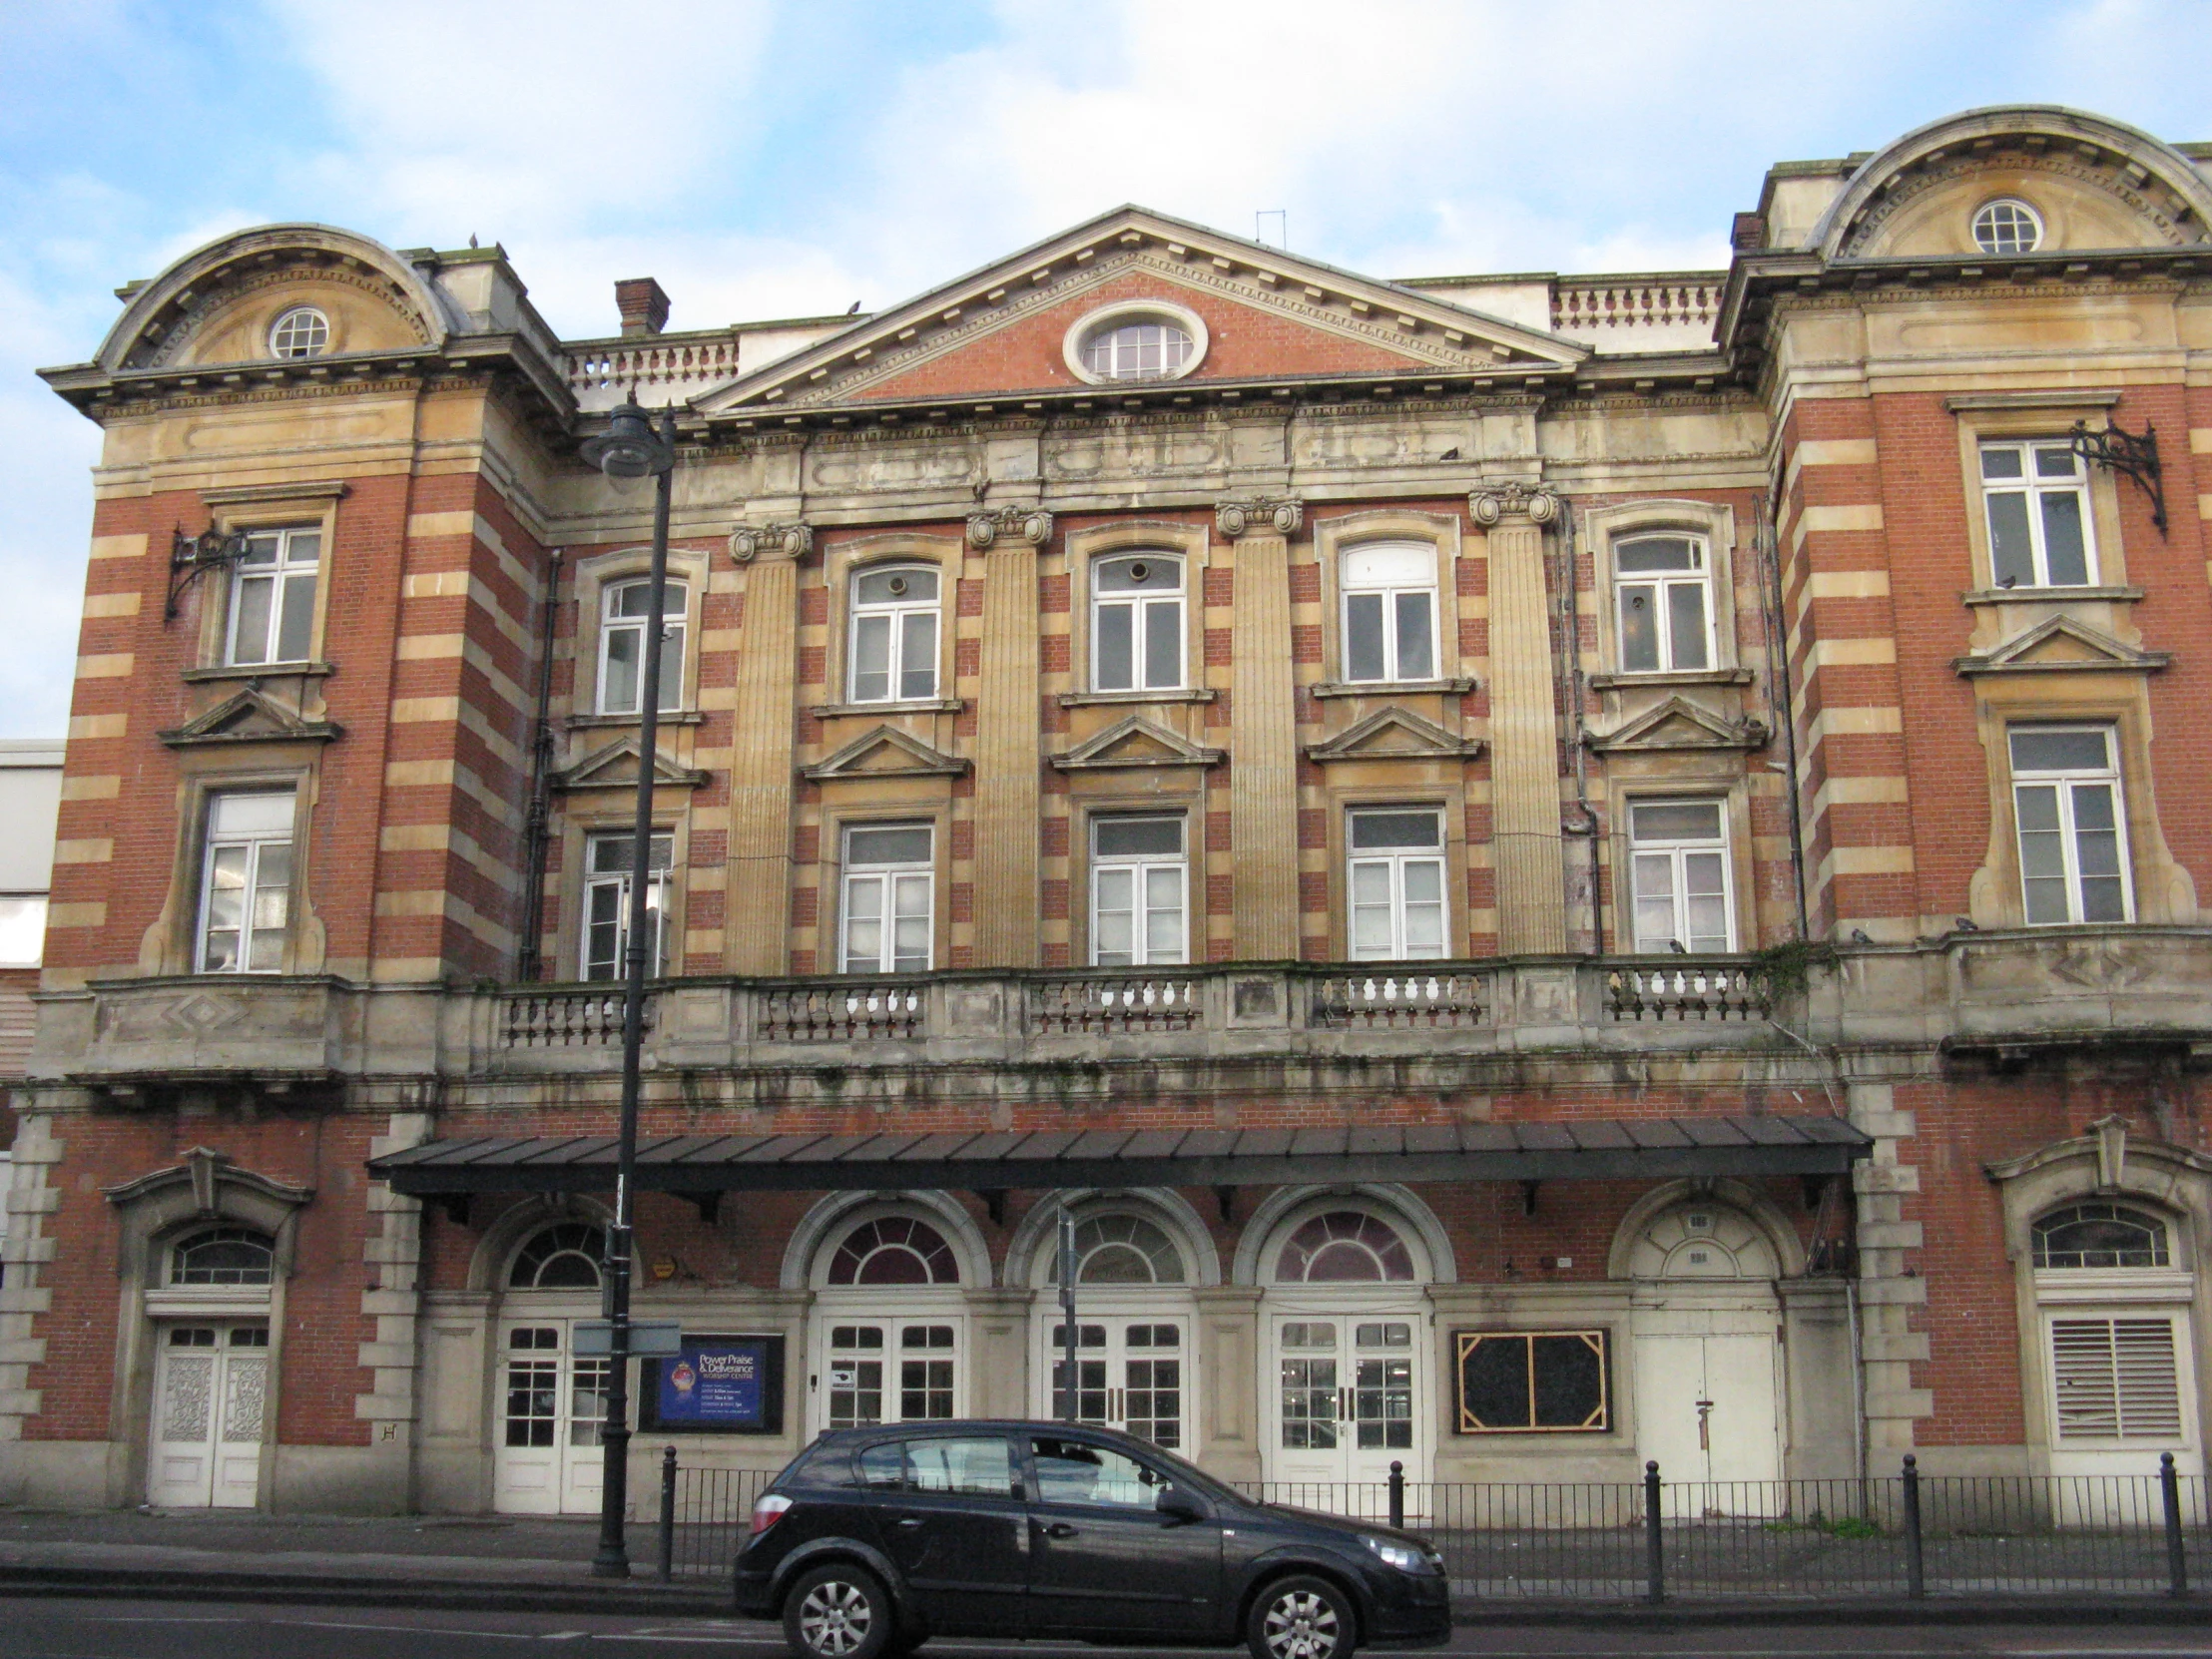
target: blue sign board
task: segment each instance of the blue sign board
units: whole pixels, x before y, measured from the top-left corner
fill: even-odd
[[[645,1429],[703,1432],[775,1432],[781,1429],[785,1339],[780,1335],[750,1336],[705,1336],[686,1333],[675,1356],[653,1363],[658,1375],[646,1392]]]

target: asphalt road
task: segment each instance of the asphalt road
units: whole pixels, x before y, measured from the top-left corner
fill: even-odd
[[[0,1659],[557,1659],[562,1653],[599,1659],[764,1658],[784,1652],[779,1632],[765,1624],[727,1620],[662,1621],[594,1615],[448,1612],[116,1600],[19,1598],[0,1615]],[[1459,1631],[1447,1651],[1484,1659],[2212,1659],[2212,1627],[2140,1628],[2025,1623],[1982,1627],[1745,1627],[1718,1629],[1487,1627]],[[936,1643],[924,1654],[969,1659],[1110,1655],[1114,1650],[1057,1644]]]

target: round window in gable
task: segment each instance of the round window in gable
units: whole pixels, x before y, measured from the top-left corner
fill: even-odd
[[[1971,227],[1975,243],[1984,254],[2000,256],[2032,254],[2042,242],[2043,226],[2039,216],[2023,202],[2011,199],[2001,199],[1984,204],[1973,216]]]
[[[282,312],[271,326],[270,343],[273,354],[280,358],[300,358],[318,355],[327,350],[330,332],[328,319],[322,311],[312,306],[296,306]]]
[[[1203,319],[1185,307],[1160,301],[1137,301],[1110,305],[1081,318],[1069,331],[1063,346],[1067,363],[1078,378],[1093,385],[1175,379],[1196,369],[1207,349],[1208,333]]]

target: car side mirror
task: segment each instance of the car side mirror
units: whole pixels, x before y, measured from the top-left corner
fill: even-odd
[[[1205,1519],[1208,1512],[1199,1500],[1171,1484],[1161,1487],[1155,1501],[1156,1513],[1175,1522],[1193,1522]]]

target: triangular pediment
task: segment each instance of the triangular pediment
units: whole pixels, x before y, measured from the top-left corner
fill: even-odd
[[[1591,733],[1584,739],[1590,749],[1599,753],[1706,751],[1749,751],[1765,747],[1771,736],[1765,724],[1752,718],[1737,723],[1678,696],[1671,698],[1605,734]]]
[[[1441,373],[1522,376],[1570,367],[1590,353],[1587,346],[1402,287],[1139,208],[1126,206],[888,309],[695,400],[705,415],[794,410],[825,405],[1051,392],[1114,394],[1179,383]],[[1174,381],[1086,383],[1065,358],[1069,327],[1103,306],[1147,300],[1186,309],[1200,317],[1208,337],[1196,366]]]
[[[1126,770],[1169,767],[1210,767],[1220,763],[1224,751],[1195,744],[1140,715],[1131,714],[1068,752],[1051,758],[1051,764],[1059,771]]]
[[[335,723],[308,721],[291,708],[267,696],[258,685],[250,684],[236,694],[180,728],[159,732],[160,741],[173,749],[280,742],[330,742],[343,735]]]
[[[597,789],[635,788],[639,778],[640,739],[631,734],[594,752],[553,776],[552,788],[568,793]],[[654,759],[654,783],[656,788],[696,788],[708,781],[706,772],[680,766],[657,749]]]
[[[1464,760],[1481,754],[1480,742],[1460,739],[1436,724],[1393,705],[1366,717],[1336,737],[1306,749],[1308,759],[1320,763],[1355,761]]]
[[[889,778],[963,775],[970,764],[964,759],[948,756],[910,734],[883,724],[848,744],[819,764],[801,769],[803,776],[816,781],[863,778]]]
[[[2066,672],[2155,672],[2171,662],[2169,653],[2141,651],[2072,618],[2060,615],[2051,617],[1989,651],[1961,657],[1954,662],[1955,671],[1963,676]]]

